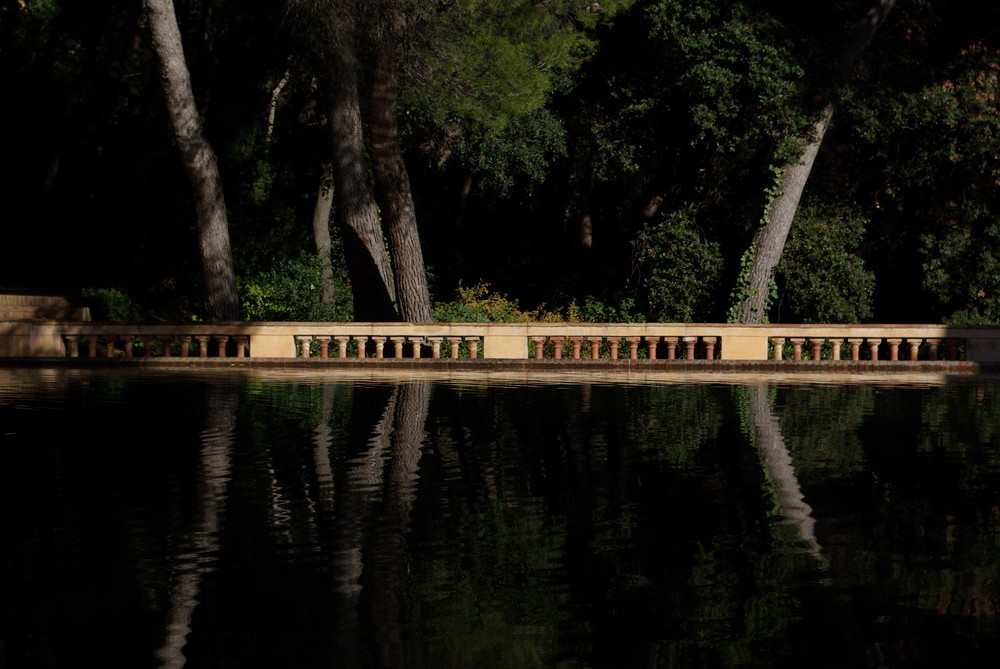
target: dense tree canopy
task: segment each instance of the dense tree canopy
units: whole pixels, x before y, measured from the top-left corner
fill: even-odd
[[[431,302],[451,301],[458,288],[488,284],[528,308],[594,304],[593,314],[652,320],[724,320],[734,305],[747,252],[782,184],[775,170],[798,161],[812,125],[829,104],[835,110],[805,187],[765,313],[771,321],[837,320],[995,322],[1000,318],[1000,111],[1000,38],[995,30],[1000,10],[992,0],[899,0],[857,60],[850,77],[840,76],[851,27],[878,3],[873,0],[829,0],[813,3],[754,0],[618,0],[614,2],[443,0],[434,1],[266,0],[250,10],[236,0],[174,0],[193,91],[208,142],[218,157],[243,317],[396,318],[423,320]],[[78,294],[84,289],[116,289],[159,318],[206,317],[194,197],[177,154],[150,34],[138,3],[115,0],[5,0],[0,6],[0,79],[8,101],[1,113],[9,134],[0,160],[6,224],[0,272],[3,289]]]

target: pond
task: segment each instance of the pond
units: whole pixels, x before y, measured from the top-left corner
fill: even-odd
[[[4,535],[0,593],[0,668],[141,667],[681,668],[704,667],[994,667],[1000,650],[1000,385],[984,378],[937,384],[788,383],[744,378],[724,383],[665,376],[634,383],[612,378],[366,378],[298,373],[124,373],[44,370],[0,370],[0,515]]]

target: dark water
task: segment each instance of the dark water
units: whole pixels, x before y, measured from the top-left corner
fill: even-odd
[[[994,667],[1000,654],[1000,386],[984,382],[923,387],[569,383],[382,382],[258,377],[48,376],[43,371],[0,376],[0,668],[75,667],[475,667]]]

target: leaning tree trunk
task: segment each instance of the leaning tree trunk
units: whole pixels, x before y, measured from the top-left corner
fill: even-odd
[[[369,175],[361,119],[358,80],[358,65],[355,50],[354,23],[348,12],[333,18],[334,31],[330,45],[330,119],[333,147],[333,167],[335,188],[344,237],[346,259],[354,297],[355,320],[395,321],[400,319],[396,309],[392,273],[385,247],[372,185]]]
[[[331,254],[332,243],[330,232],[330,215],[332,210],[333,190],[333,181],[332,166],[328,161],[321,164],[321,172],[313,214],[312,227],[314,242],[321,269],[321,301],[332,308],[336,303],[336,294]]]
[[[392,260],[394,282],[399,312],[402,320],[412,322],[428,322],[432,321],[430,298],[410,183],[400,145],[397,117],[397,109],[401,54],[402,20],[401,9],[393,6],[387,19],[388,29],[379,41],[371,99],[369,121],[373,169],[376,189],[380,202]]]
[[[824,108],[820,117],[811,127],[801,156],[798,161],[784,165],[781,169],[780,194],[770,205],[764,226],[756,234],[753,243],[753,260],[743,286],[743,296],[737,307],[734,321],[741,323],[763,323],[766,318],[771,285],[801,197],[826,131],[833,115],[832,103]],[[879,0],[877,6],[870,10],[864,19],[855,26],[842,59],[841,76],[845,79],[850,77],[856,64],[873,36],[895,4],[896,0]]]
[[[158,59],[168,112],[179,151],[192,188],[201,257],[206,318],[211,321],[234,321],[240,318],[239,300],[235,283],[226,209],[217,159],[204,134],[203,123],[195,102],[172,0],[144,0],[144,8],[151,35],[153,47]]]

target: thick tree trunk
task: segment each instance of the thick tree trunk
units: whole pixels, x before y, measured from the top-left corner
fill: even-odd
[[[397,109],[401,54],[397,45],[401,42],[402,18],[399,8],[393,7],[387,22],[389,28],[379,41],[369,118],[372,159],[376,191],[382,206],[383,219],[389,243],[398,310],[402,320],[412,322],[431,322],[431,305],[411,188],[400,145],[397,121]]]
[[[358,83],[358,65],[355,50],[353,19],[345,12],[334,17],[331,22],[334,28],[329,46],[331,67],[329,74],[330,98],[330,119],[333,147],[333,168],[337,199],[345,243],[345,253],[354,296],[354,311],[356,320],[377,321],[399,321],[395,303],[395,293],[389,259],[386,252],[372,185],[369,174],[362,127]]]
[[[336,299],[331,253],[330,216],[332,208],[333,192],[333,183],[332,164],[324,162],[321,167],[321,173],[313,215],[312,224],[313,237],[317,254],[321,264],[321,301],[331,307],[335,305]]]
[[[825,106],[819,119],[811,126],[802,156],[796,162],[784,165],[781,170],[780,194],[771,204],[765,224],[753,239],[754,256],[745,285],[745,293],[737,308],[735,321],[741,323],[763,323],[766,319],[770,287],[801,197],[827,128],[833,116],[833,104]],[[842,59],[841,75],[845,79],[849,78],[868,44],[895,4],[896,0],[881,0],[855,27]]]
[[[205,138],[202,120],[196,105],[184,56],[181,37],[172,0],[144,0],[144,7],[154,49],[158,57],[168,113],[180,154],[192,188],[197,225],[203,277],[203,289],[207,321],[234,321],[240,319],[240,310],[234,275],[226,209],[216,156]]]

